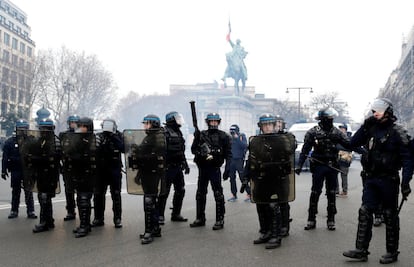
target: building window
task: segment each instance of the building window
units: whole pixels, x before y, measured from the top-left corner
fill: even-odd
[[[11,71],[11,80],[10,78],[11,82],[10,80],[11,85],[15,85],[16,87],[17,83],[17,73],[15,71]]]
[[[2,102],[1,105],[1,115],[4,116],[7,114],[7,104],[6,102]]]
[[[7,101],[9,97],[7,96],[9,95],[8,90],[8,86],[4,84],[2,84],[2,95],[3,95],[2,99]]]
[[[18,56],[13,54],[12,55],[12,65],[17,67],[18,65]]]
[[[18,40],[17,39],[13,37],[12,40],[12,48],[16,50],[18,49]]]
[[[25,101],[26,103],[24,104],[29,105],[30,103],[30,93],[28,93],[30,92],[26,93]]]
[[[10,46],[10,35],[9,34],[5,32],[4,35],[4,39],[3,40],[4,44],[7,44],[5,45]]]
[[[20,58],[19,61],[19,67],[21,70],[25,70],[24,69],[25,62],[23,58]]]
[[[27,55],[28,57],[32,57],[32,48],[28,46],[27,49]]]
[[[8,82],[9,76],[9,69],[4,67],[3,66],[2,73],[2,81],[4,82]]]
[[[20,52],[23,54],[25,54],[26,47],[24,43],[22,42],[20,42]]]
[[[16,102],[16,99],[17,95],[16,88],[11,88],[10,97],[10,101],[15,102]]]
[[[8,51],[4,50],[3,51],[3,61],[7,63],[11,62],[10,61],[10,53]]]
[[[26,69],[27,67],[26,71],[30,73],[31,73],[32,69],[32,63],[31,62],[27,62],[26,65]]]
[[[24,83],[25,79],[25,76],[21,74],[19,74],[19,79],[18,84],[19,88],[24,88],[24,84],[26,83]]]
[[[18,103],[22,104],[23,103],[24,95],[24,91],[23,90],[19,90]]]

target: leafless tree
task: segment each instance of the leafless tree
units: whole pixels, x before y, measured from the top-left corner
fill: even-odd
[[[348,105],[348,103],[344,101],[339,100],[338,97],[339,93],[337,92],[327,92],[329,93],[322,94],[318,94],[313,97],[312,96],[311,105],[313,111],[314,109],[315,113],[315,114],[321,109],[328,106],[334,108],[338,113],[338,117],[334,119],[336,120],[334,121],[341,122],[348,122],[350,121],[349,112],[347,111]]]
[[[59,50],[40,50],[37,57],[33,82],[33,99],[37,105],[42,106],[50,110],[56,123],[57,129],[61,130],[65,128],[66,118],[72,114],[76,114],[93,118],[102,118],[111,114],[112,109],[116,95],[117,88],[110,73],[104,68],[102,64],[95,55],[86,55],[84,52],[80,53],[72,51],[64,47]]]

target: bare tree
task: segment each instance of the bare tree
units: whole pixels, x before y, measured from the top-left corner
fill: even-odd
[[[74,114],[96,118],[107,116],[111,113],[114,102],[117,88],[113,81],[112,74],[107,71],[95,55],[85,55],[85,53],[78,53],[63,47],[59,51],[49,50],[40,50],[37,57],[33,82],[33,96],[35,103],[50,110],[56,123],[57,129],[62,130],[64,127],[66,119],[69,115]]]
[[[344,101],[339,100],[338,97],[339,92],[327,92],[329,93],[321,94],[317,94],[316,96],[312,97],[311,103],[312,109],[316,112],[321,109],[328,106],[333,108],[338,112],[338,116],[335,120],[335,121],[340,122],[350,122],[349,112],[347,111],[348,105],[348,103]]]

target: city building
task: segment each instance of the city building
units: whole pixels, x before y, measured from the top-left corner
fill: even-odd
[[[0,0],[0,120],[8,113],[14,113],[23,118],[29,118],[30,112],[31,91],[32,73],[34,65],[35,55],[35,43],[30,37],[31,33],[31,29],[27,22],[27,14],[20,9],[10,1],[6,0]]]

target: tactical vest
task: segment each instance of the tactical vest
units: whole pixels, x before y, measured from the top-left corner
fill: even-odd
[[[399,131],[394,126],[390,126],[386,131],[383,136],[375,136],[376,127],[372,127],[369,132],[371,137],[368,143],[368,152],[366,156],[361,160],[364,170],[368,174],[378,176],[384,176],[395,175],[402,166],[400,155],[397,147],[393,147],[390,143],[391,137]]]
[[[214,166],[219,167],[224,163],[225,155],[225,151],[223,150],[227,137],[225,133],[219,130],[218,131],[210,132],[207,130],[201,132],[200,142],[198,150],[199,150],[199,156],[197,162],[210,164]]]
[[[184,160],[185,141],[182,135],[181,131],[175,131],[169,127],[165,127],[166,133],[167,155],[167,164],[170,163],[177,164],[183,162]]]
[[[340,133],[335,133],[335,128],[332,128],[329,133],[321,129],[321,127],[317,126],[313,128],[314,130],[314,139],[315,137],[314,151],[312,152],[312,156],[318,159],[324,160],[325,161],[329,161],[336,162],[337,160],[338,151],[336,145],[331,139],[329,136],[331,134],[338,134]]]

